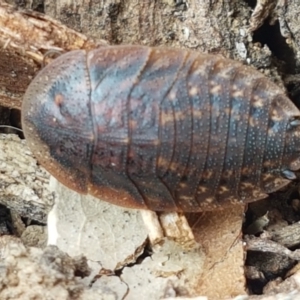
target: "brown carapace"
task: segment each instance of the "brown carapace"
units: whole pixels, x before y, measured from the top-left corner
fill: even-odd
[[[176,211],[193,212],[218,208],[230,203],[245,203],[260,199],[284,186],[295,177],[293,171],[300,169],[300,132],[299,111],[277,86],[259,72],[240,63],[218,56],[182,50],[136,46],[113,46],[88,51],[73,51],[59,57],[41,71],[30,85],[25,95],[22,110],[22,124],[28,144],[40,163],[54,176],[68,187],[80,193],[87,193],[120,206],[158,211]]]

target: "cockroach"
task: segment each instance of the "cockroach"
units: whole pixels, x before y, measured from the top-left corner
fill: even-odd
[[[193,212],[216,209],[232,203],[246,203],[260,199],[288,184],[295,176],[294,172],[300,168],[300,112],[279,87],[261,73],[238,62],[215,55],[206,54],[185,50],[136,46],[110,46],[88,51],[78,50],[65,53],[43,68],[27,89],[22,105],[22,125],[27,142],[37,159],[51,174],[68,187],[82,194],[90,194],[120,206],[158,211],[172,211]]]

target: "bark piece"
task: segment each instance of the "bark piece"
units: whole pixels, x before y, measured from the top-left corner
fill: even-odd
[[[276,1],[270,0],[258,0],[251,16],[250,23],[250,30],[253,31],[254,31],[261,26],[266,19],[271,15],[276,5]]]
[[[36,161],[33,157],[24,140],[20,140],[16,135],[8,135],[0,134],[0,203],[24,217],[28,217],[35,220],[45,223],[47,214],[53,205],[54,201],[54,194],[48,189],[49,179],[49,175],[42,167],[38,166]]]
[[[252,237],[247,236],[245,239],[246,245],[246,250],[248,251],[267,252],[280,255],[285,256],[293,260],[295,260],[299,261],[300,259],[300,249],[299,249],[292,251],[281,245],[277,243],[267,239]]]
[[[69,28],[47,16],[36,12],[23,10],[18,10],[0,0],[0,101],[0,105],[12,108],[20,109],[24,92],[32,79],[40,68],[43,61],[44,55],[48,50],[68,51],[74,49],[90,49],[102,45],[106,45],[106,41],[100,40],[97,43],[83,35]]]
[[[294,247],[299,245],[300,243],[300,222],[298,222],[291,225],[280,228],[277,228],[269,232],[270,236],[271,239],[284,246],[288,248]]]
[[[281,24],[281,30],[286,38],[287,36],[287,42],[293,52],[291,57],[294,61],[293,62],[293,70],[291,70],[291,73],[299,73],[295,71],[295,66],[299,71],[300,63],[300,25],[299,4],[298,0],[294,0],[288,1],[280,0],[279,2],[282,4],[280,8],[280,15],[279,19]]]
[[[101,4],[93,0],[89,6],[82,0],[75,3],[65,0],[56,1],[45,0],[45,13],[70,27],[95,39],[101,37],[113,44],[125,44],[162,45],[167,45],[171,47],[182,47],[200,50],[206,52],[220,52],[226,55],[238,56],[235,46],[235,41],[246,43],[250,36],[247,31],[248,27],[247,20],[251,14],[251,9],[245,2],[235,1],[220,2],[202,1],[151,1],[106,1]]]
[[[88,275],[88,268],[83,258],[72,259],[67,255],[63,253],[55,247],[48,247],[43,251],[36,248],[31,248],[27,251],[23,245],[14,243],[7,248],[6,256],[0,277],[0,298],[4,300],[13,299],[45,299],[52,300],[60,299],[64,300],[71,299],[77,300],[82,299],[88,299],[81,296],[85,288],[75,276],[76,272],[84,276]],[[95,297],[92,299],[100,299]]]
[[[6,49],[12,51],[13,49],[18,52],[25,52],[27,57],[31,57],[35,61],[41,63],[43,60],[43,54],[49,50],[68,51],[79,48],[86,49],[94,48],[98,45],[107,43],[103,41],[97,44],[92,40],[77,32],[63,25],[59,22],[43,14],[37,12],[26,10],[17,10],[11,6],[0,1],[0,42],[4,47]]]

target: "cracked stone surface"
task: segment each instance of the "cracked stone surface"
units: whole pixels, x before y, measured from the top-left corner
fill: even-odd
[[[147,239],[147,232],[139,212],[135,210],[127,210],[110,204],[90,196],[83,196],[67,189],[61,184],[54,179],[51,179],[51,185],[58,195],[56,203],[49,215],[48,222],[48,244],[56,245],[71,256],[83,254],[90,260],[100,262],[103,268],[113,270],[135,261],[138,256],[143,252],[144,246]]]

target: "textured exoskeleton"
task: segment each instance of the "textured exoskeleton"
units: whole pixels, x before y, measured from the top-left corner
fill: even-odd
[[[62,55],[42,70],[30,85],[25,95],[22,110],[22,124],[27,141],[38,160],[47,170],[65,185],[81,193],[88,193],[115,204],[127,207],[152,209],[158,211],[191,211],[210,210],[229,203],[248,202],[263,198],[287,184],[294,176],[293,171],[300,168],[300,140],[299,111],[277,86],[259,72],[242,64],[216,55],[202,54],[193,51],[137,46],[112,46],[88,51],[78,50]]]

